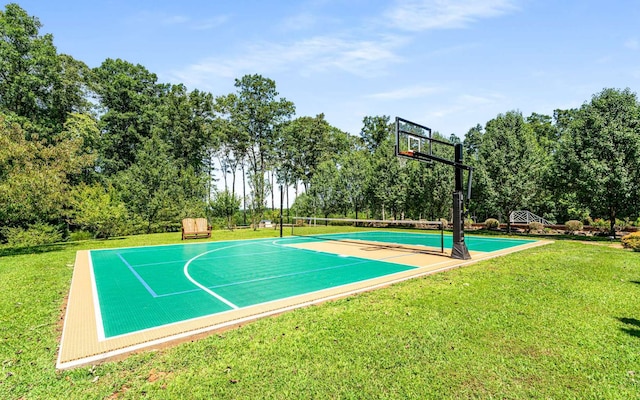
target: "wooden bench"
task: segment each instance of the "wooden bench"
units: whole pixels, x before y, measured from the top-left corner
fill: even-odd
[[[210,238],[211,236],[212,227],[208,223],[206,218],[187,218],[182,220],[182,240],[187,239]]]

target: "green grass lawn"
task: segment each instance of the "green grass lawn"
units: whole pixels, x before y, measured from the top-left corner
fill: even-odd
[[[561,241],[432,276],[407,281],[387,288],[291,312],[161,351],[140,353],[117,362],[59,372],[55,370],[56,351],[61,330],[62,309],[69,287],[76,250],[110,247],[122,247],[180,242],[180,233],[173,233],[57,245],[24,251],[0,248],[0,398],[148,398],[318,398],[562,398],[625,399],[640,398],[640,254],[604,246]],[[232,239],[278,235],[276,230],[244,231],[214,232],[214,239]]]

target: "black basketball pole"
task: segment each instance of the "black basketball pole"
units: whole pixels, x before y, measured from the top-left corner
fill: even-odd
[[[463,214],[464,210],[463,203],[464,199],[463,188],[463,170],[460,166],[462,165],[463,159],[462,144],[455,144],[455,189],[453,195],[453,245],[451,257],[455,259],[467,260],[471,258],[468,249],[464,240],[464,221]]]

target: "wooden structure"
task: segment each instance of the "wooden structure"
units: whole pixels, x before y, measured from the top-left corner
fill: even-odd
[[[205,238],[210,238],[211,236],[212,227],[208,223],[207,218],[187,218],[182,220],[182,240],[187,239]]]

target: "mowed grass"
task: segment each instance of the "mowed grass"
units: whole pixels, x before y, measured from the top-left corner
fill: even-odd
[[[59,245],[24,251],[0,248],[0,398],[168,398],[316,398],[568,398],[625,399],[640,398],[640,254],[599,245],[563,241],[346,298],[260,320],[245,326],[160,351],[147,351],[119,361],[67,371],[55,371],[56,352],[61,331],[62,310],[69,287],[75,254],[78,249],[148,245],[180,242],[178,233]],[[215,232],[214,239],[231,239],[278,235],[276,230],[251,231]]]

